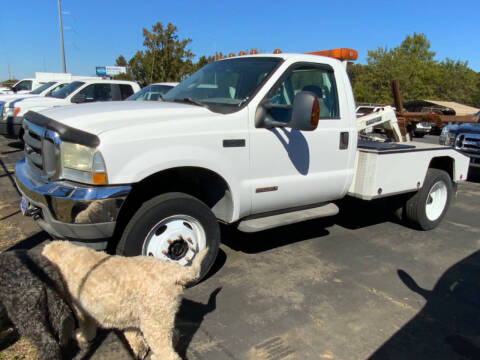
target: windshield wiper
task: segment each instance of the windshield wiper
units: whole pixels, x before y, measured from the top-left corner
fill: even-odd
[[[207,105],[192,99],[193,98],[187,97],[180,99],[174,99],[171,101],[183,103],[187,103],[198,106],[204,107],[208,107]]]

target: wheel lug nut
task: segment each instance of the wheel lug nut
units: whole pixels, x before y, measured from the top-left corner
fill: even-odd
[[[186,262],[187,261],[190,261],[190,258],[189,257],[185,257]]]
[[[187,241],[192,244],[193,244],[192,240],[189,236],[189,238],[187,238]]]
[[[167,251],[166,250],[162,250],[162,253],[163,255],[167,255]]]
[[[183,238],[182,234],[179,234],[178,237],[180,240],[183,240]]]
[[[193,247],[189,247],[189,249],[193,252],[195,252],[195,249]]]
[[[167,240],[168,244],[172,244],[174,242],[170,239]]]

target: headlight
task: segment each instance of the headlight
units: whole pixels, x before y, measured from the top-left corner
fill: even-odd
[[[107,183],[107,178],[106,169],[103,157],[97,149],[77,144],[66,142],[62,142],[60,148],[61,156],[62,174],[64,178],[75,181],[98,185],[102,185]]]
[[[17,116],[20,112],[22,110],[18,107],[14,107],[16,108],[6,108],[4,109],[3,118],[5,120],[9,119],[8,118]]]
[[[448,133],[445,140],[445,145],[449,146],[453,145],[455,141],[456,135],[455,133]]]

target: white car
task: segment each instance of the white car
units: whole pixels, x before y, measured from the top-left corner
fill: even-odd
[[[49,108],[75,104],[94,102],[117,101],[123,100],[141,89],[136,82],[129,81],[94,79],[86,79],[72,82],[58,90],[50,93],[44,97],[36,97],[19,99],[10,103],[8,108],[3,109],[3,116],[0,120],[0,134],[10,138],[15,138],[22,137],[22,125],[23,117],[27,112],[44,110]]]
[[[425,135],[429,134],[432,128],[432,124],[429,122],[420,122],[416,124],[414,129],[413,132],[414,136],[418,137],[422,137]]]
[[[161,82],[159,83],[155,83],[147,86],[142,89],[138,92],[130,96],[125,100],[148,101],[156,101],[162,98],[166,93],[177,85],[178,85],[178,82]]]

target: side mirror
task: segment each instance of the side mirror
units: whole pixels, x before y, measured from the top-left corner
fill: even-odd
[[[308,131],[312,131],[316,129],[318,124],[320,113],[320,107],[318,98],[314,94],[310,92],[305,91],[301,91],[296,95],[294,99],[291,119],[289,125],[292,129]]]
[[[82,103],[86,102],[86,95],[84,94],[79,93],[72,97],[71,102],[74,103]]]
[[[318,98],[312,92],[301,91],[294,97],[293,106],[273,103],[269,100],[264,101],[257,109],[255,116],[255,126],[258,128],[265,128],[270,129],[276,127],[288,127],[296,130],[311,131],[315,130],[318,124],[320,110]]]

